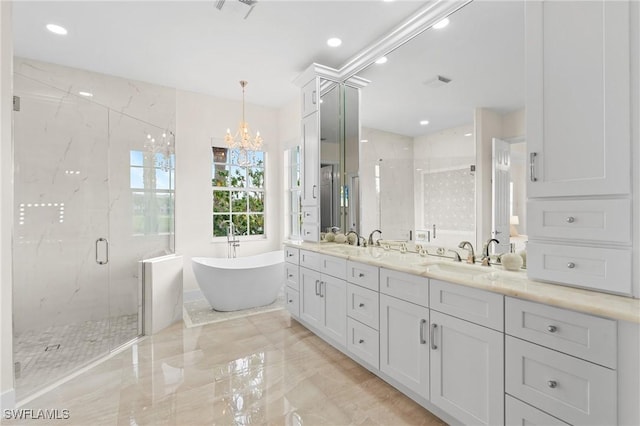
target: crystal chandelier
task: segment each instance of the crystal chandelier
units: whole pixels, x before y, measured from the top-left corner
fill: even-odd
[[[174,135],[171,131],[166,131],[157,139],[150,134],[147,134],[144,144],[144,148],[151,156],[155,166],[166,172],[173,168],[174,140]]]
[[[245,101],[244,103],[245,88],[249,82],[241,79],[240,83],[243,95],[242,100],[242,118],[240,122],[239,127],[235,135],[232,135],[230,129],[227,129],[225,137],[225,142],[228,147],[233,150],[237,150],[238,164],[250,164],[253,156],[253,152],[261,148],[263,140],[258,130],[255,137],[253,137],[249,128],[248,124],[245,120]]]

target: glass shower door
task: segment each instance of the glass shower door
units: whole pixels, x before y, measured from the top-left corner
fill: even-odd
[[[109,152],[110,198],[110,241],[112,249],[110,264],[109,302],[112,321],[111,326],[112,344],[115,348],[142,333],[141,303],[143,299],[137,261],[173,253],[174,231],[174,191],[175,187],[174,164],[174,138],[171,132],[124,114],[109,110],[109,133],[110,147]]]
[[[21,398],[110,351],[109,260],[109,232],[108,109],[85,99],[16,74],[14,82],[15,94],[20,97],[21,110],[14,113],[14,166],[15,220],[13,250],[14,293],[14,342],[17,397]]]

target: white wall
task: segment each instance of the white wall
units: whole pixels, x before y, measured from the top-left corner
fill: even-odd
[[[15,400],[13,369],[12,298],[12,249],[11,245],[12,235],[13,192],[12,147],[12,62],[13,58],[12,35],[12,20],[11,15],[12,3],[8,1],[0,1],[0,191],[2,201],[0,209],[0,409],[12,408]]]
[[[204,256],[211,257],[226,257],[228,247],[226,239],[212,240],[211,137],[223,138],[227,128],[235,126],[241,113],[241,102],[225,100],[191,92],[178,91],[176,99],[176,252],[185,258],[184,277],[184,291],[198,288],[191,266],[190,257]],[[241,241],[237,250],[240,257],[281,248],[283,214],[282,201],[282,145],[280,141],[278,129],[279,118],[277,109],[246,104],[246,117],[253,131],[259,130],[265,141],[266,161],[265,182],[266,238],[259,238],[249,241]],[[289,136],[294,133],[290,128],[285,131]]]

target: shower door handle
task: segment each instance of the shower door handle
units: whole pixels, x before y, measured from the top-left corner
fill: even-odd
[[[97,264],[102,265],[107,264],[109,260],[109,243],[107,239],[101,237],[96,240],[95,245],[95,259]],[[100,243],[104,243],[105,251],[105,256],[104,260],[100,260],[98,255],[99,249],[99,245]]]

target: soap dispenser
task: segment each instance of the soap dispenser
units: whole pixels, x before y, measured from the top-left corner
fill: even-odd
[[[514,244],[510,244],[510,252],[502,255],[501,260],[502,265],[505,270],[514,271],[519,271],[523,265],[523,258],[519,254],[515,253]]]

